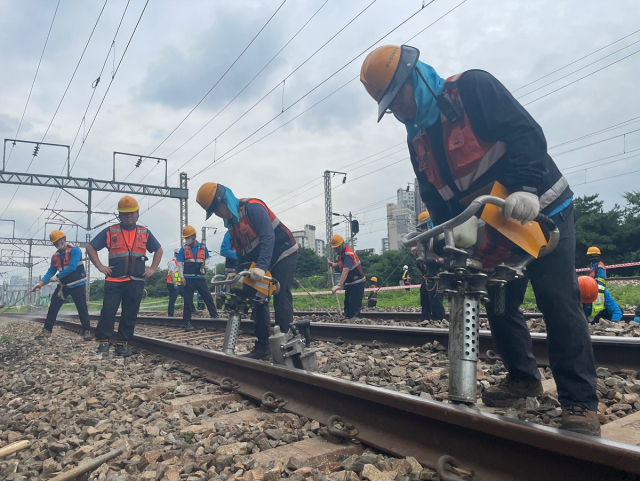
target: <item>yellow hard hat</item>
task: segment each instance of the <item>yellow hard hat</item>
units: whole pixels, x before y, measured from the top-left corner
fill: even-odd
[[[419,214],[418,218],[418,222],[421,223],[426,220],[430,218],[430,214],[429,211],[426,210]]]
[[[54,243],[61,239],[66,237],[66,234],[59,230],[55,230],[50,233],[50,243]]]
[[[370,278],[371,282],[376,282],[378,281],[377,277],[374,276]]]
[[[185,238],[192,236],[192,235],[196,235],[196,230],[193,226],[189,225],[185,227],[182,232],[182,237]]]
[[[133,197],[126,195],[119,200],[117,208],[119,212],[127,213],[139,211],[139,206],[137,201]]]
[[[196,197],[196,201],[206,212],[206,219],[208,219],[215,211],[220,202],[224,199],[226,192],[226,188],[221,184],[209,182],[202,185],[199,189]]]
[[[379,47],[368,54],[361,67],[360,79],[368,93],[378,104],[378,122],[380,121],[392,101],[398,93],[401,87],[416,66],[419,56],[419,50],[413,47],[407,46],[388,45]]]
[[[599,248],[594,246],[590,246],[587,251],[587,255],[601,255],[601,252]]]
[[[343,244],[345,242],[344,241],[343,237],[337,234],[333,236],[331,240],[331,246],[332,248],[336,248]]]

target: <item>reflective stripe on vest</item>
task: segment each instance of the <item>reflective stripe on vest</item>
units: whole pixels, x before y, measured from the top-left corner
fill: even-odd
[[[185,276],[190,276],[205,277],[204,268],[203,269],[206,259],[205,245],[200,244],[197,248],[197,252],[194,258],[192,246],[185,246],[183,250],[184,252],[184,258],[183,273]]]
[[[503,141],[485,142],[476,135],[466,113],[456,82],[465,72],[449,77],[445,82],[443,89],[457,103],[463,114],[462,119],[454,124],[441,114],[444,148],[448,167],[451,173],[454,185],[448,185],[442,176],[439,167],[432,149],[431,140],[425,129],[420,130],[411,143],[416,154],[415,160],[419,170],[424,172],[428,180],[438,191],[444,200],[448,201],[456,197],[456,190],[461,193],[466,191],[483,175],[489,171],[506,152],[506,145]],[[540,196],[540,206],[541,210],[547,207],[561,195],[569,185],[566,179],[563,175],[552,187]]]
[[[70,287],[86,281],[86,274],[82,260],[82,254],[78,266],[74,272],[60,279],[59,282],[66,287]],[[70,255],[71,251],[74,247],[68,244],[66,246],[64,258],[61,263],[61,258],[58,250],[52,257],[52,262],[57,271],[60,272],[70,265]]]
[[[597,273],[598,269],[602,268],[604,271],[606,277],[606,268],[603,262],[599,261],[597,265],[595,267],[591,267],[591,269],[589,273],[589,276],[595,279],[599,284],[600,285],[605,286],[606,284],[606,278],[597,277]]]
[[[59,255],[59,251],[55,253],[52,257],[52,262],[57,271],[60,272],[70,264],[70,253],[73,248],[67,244],[63,261],[61,263],[61,256]],[[82,262],[82,258],[81,260],[80,262]]]
[[[144,263],[143,257],[146,258],[146,247],[149,234],[148,229],[144,227],[136,226],[132,245],[128,245],[124,234],[120,224],[109,226],[107,233],[107,242],[109,253],[109,264],[112,268],[116,264],[120,265],[124,260],[125,266],[124,275],[120,276],[109,276],[115,278],[124,278],[129,277],[134,280],[144,280],[141,272],[140,276],[134,277],[132,273],[131,259],[137,263],[140,259]]]
[[[349,273],[346,280],[344,286],[357,284],[366,281],[361,265],[361,263],[357,255],[350,247],[346,246],[344,252],[339,255],[338,262],[340,270],[342,271],[344,267],[344,261],[347,256],[352,258],[352,265],[349,270]],[[351,279],[357,276],[361,277],[359,279],[353,280],[350,282],[346,282]],[[353,271],[357,270],[357,272]]]
[[[176,281],[176,284],[180,285],[180,277],[178,268],[178,264],[177,260],[174,258],[169,261],[170,264],[172,262],[176,264],[176,269],[173,275]],[[171,272],[169,269],[167,277],[167,283],[172,283],[173,281],[171,278]]]

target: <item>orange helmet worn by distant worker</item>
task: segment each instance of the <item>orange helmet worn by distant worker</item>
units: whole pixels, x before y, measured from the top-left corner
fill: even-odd
[[[333,236],[331,240],[331,246],[332,248],[336,248],[343,244],[345,242],[344,241],[343,237],[337,234]]]
[[[378,281],[377,277],[374,276],[370,278],[371,282],[376,282]]]
[[[590,246],[587,251],[587,255],[601,255],[601,252],[599,248],[594,246]]]
[[[117,208],[119,212],[124,213],[129,213],[139,211],[139,206],[137,201],[133,197],[126,195],[119,200]]]
[[[430,214],[429,211],[424,211],[418,215],[418,223],[421,223],[425,221],[430,218]]]
[[[419,50],[413,47],[405,45],[399,46],[390,45],[379,47],[368,54],[361,68],[360,79],[369,94],[378,104],[378,123],[386,112],[390,104],[399,92],[402,86],[416,66],[419,56]]]
[[[221,184],[209,182],[202,185],[199,189],[196,197],[196,201],[206,212],[206,219],[213,215],[219,204],[224,199],[226,192],[226,188]]]
[[[587,276],[579,276],[578,279],[581,296],[581,302],[584,304],[590,304],[596,301],[599,293],[598,285],[596,280],[591,277]]]
[[[58,230],[55,230],[50,233],[50,243],[54,243],[61,239],[66,237],[66,236],[62,231]]]
[[[193,226],[189,225],[185,227],[182,232],[182,237],[185,238],[192,236],[192,235],[196,235],[196,230]]]

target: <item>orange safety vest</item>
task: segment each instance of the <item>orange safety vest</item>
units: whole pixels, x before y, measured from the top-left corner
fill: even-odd
[[[454,185],[448,185],[442,176],[438,164],[432,151],[431,139],[423,128],[411,142],[416,154],[416,160],[419,170],[424,172],[429,182],[434,185],[444,200],[448,201],[455,197],[456,192],[465,192],[469,187],[492,167],[506,153],[506,145],[504,141],[486,142],[477,137],[466,114],[456,83],[463,73],[448,78],[445,82],[443,89],[462,110],[463,118],[454,124],[441,114],[443,130],[444,148],[448,166],[453,178]]]
[[[149,235],[148,229],[140,226],[136,226],[133,242],[129,244],[119,223],[109,227],[107,234],[107,244],[109,251],[109,265],[112,269],[112,275],[106,280],[139,280],[144,281],[145,261],[147,260],[146,253],[147,251],[146,246]]]
[[[338,260],[339,268],[342,271],[344,267],[344,260],[348,257],[352,257],[352,265],[350,269],[344,284],[345,286],[357,284],[366,281],[360,261],[356,253],[349,247],[345,245],[345,250],[339,254]]]
[[[59,282],[65,286],[72,286],[80,283],[86,281],[86,271],[81,257],[78,266],[74,272],[59,279]],[[74,247],[67,244],[64,257],[62,261],[59,252],[56,252],[52,257],[52,263],[58,272],[60,272],[70,264],[70,252]]]
[[[290,231],[266,205],[263,201],[253,198],[248,198],[244,199],[240,199],[238,214],[239,222],[232,224],[230,229],[231,239],[231,244],[239,257],[238,264],[258,260],[259,252],[256,248],[260,245],[260,240],[257,232],[249,220],[246,209],[247,204],[252,203],[256,203],[262,205],[266,210],[270,218],[273,229],[276,237],[274,247],[270,268],[274,266],[277,262],[298,250],[299,247]]]
[[[204,268],[204,264],[206,260],[206,253],[204,245],[200,244],[197,249],[197,254],[195,258],[191,246],[186,246],[183,248],[184,254],[184,261],[183,272],[185,276],[189,275],[190,276],[205,277]]]

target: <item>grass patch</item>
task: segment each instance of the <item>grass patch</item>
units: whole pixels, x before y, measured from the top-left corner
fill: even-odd
[[[0,343],[5,344],[11,344],[13,341],[13,339],[9,336],[5,334],[3,334],[0,338]]]

